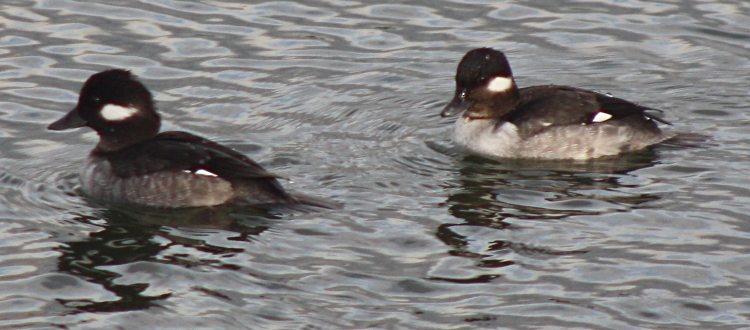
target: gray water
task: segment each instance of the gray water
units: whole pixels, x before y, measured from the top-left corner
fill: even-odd
[[[0,15],[0,328],[150,329],[174,328],[337,329],[599,328],[734,329],[750,324],[750,144],[748,94],[750,63],[750,5],[744,1],[568,1],[413,1],[408,4],[334,0],[297,2],[191,1],[2,1]],[[342,210],[252,212],[226,209],[161,212],[115,208],[83,198],[77,188],[77,173],[98,137],[87,129],[51,133],[44,127],[74,106],[80,86],[90,74],[112,67],[131,69],[154,92],[166,129],[190,131],[236,148],[285,178],[288,189],[344,202]],[[702,134],[705,139],[692,145],[665,145],[615,159],[581,163],[551,162],[497,162],[463,156],[450,142],[451,120],[438,117],[439,110],[451,98],[456,64],[467,49],[488,45],[506,51],[520,86],[554,83],[595,89],[663,110],[677,132]]]

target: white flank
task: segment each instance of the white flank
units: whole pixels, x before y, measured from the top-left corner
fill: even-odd
[[[503,77],[495,77],[488,83],[487,88],[490,92],[496,92],[494,93],[505,92],[511,88],[513,83],[511,78]]]
[[[217,177],[217,175],[209,171],[202,169],[200,169],[194,172],[194,173],[198,175],[202,175],[206,176]]]
[[[100,113],[103,119],[110,121],[118,121],[126,119],[138,112],[138,108],[129,107],[125,107],[113,104],[106,104],[102,109]]]
[[[592,121],[592,122],[596,123],[599,122],[603,122],[612,118],[612,115],[602,112],[598,112],[594,117]]]

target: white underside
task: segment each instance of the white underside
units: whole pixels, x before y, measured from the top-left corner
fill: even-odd
[[[628,126],[603,123],[592,125],[574,125],[551,127],[538,134],[522,139],[518,134],[518,128],[510,122],[499,123],[494,120],[476,119],[472,120],[461,117],[456,122],[454,130],[454,140],[456,144],[470,152],[489,158],[526,158],[549,159],[588,159],[616,155],[625,150],[637,150],[662,141],[668,137],[662,134],[644,133]]]
[[[510,123],[505,123],[497,127],[495,121],[491,120],[468,119],[461,116],[456,122],[454,132],[454,142],[465,149],[477,154],[490,157],[509,158],[517,157],[519,152],[518,145],[520,138],[518,135],[516,126]]]

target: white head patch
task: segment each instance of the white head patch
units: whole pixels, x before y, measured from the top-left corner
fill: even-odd
[[[487,89],[491,92],[497,93],[504,92],[508,90],[512,87],[513,83],[512,79],[507,77],[503,77],[499,76],[501,77],[496,77],[491,79],[487,85]]]
[[[592,120],[593,123],[602,122],[606,121],[612,118],[612,115],[602,112],[598,112],[594,117]]]
[[[136,108],[132,107],[124,107],[119,105],[111,104],[106,104],[102,109],[100,113],[103,119],[110,121],[120,121],[128,118],[140,111]]]

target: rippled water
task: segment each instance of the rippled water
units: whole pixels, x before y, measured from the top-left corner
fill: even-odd
[[[578,1],[574,2],[453,0],[382,4],[354,1],[259,2],[229,1],[3,1],[0,9],[0,325],[5,328],[398,328],[402,329],[517,328],[735,328],[750,323],[750,213],[748,77],[750,70],[750,4],[740,1]],[[306,213],[280,210],[261,215],[223,209],[160,213],[111,209],[80,197],[77,191],[77,172],[97,137],[87,130],[52,133],[44,127],[73,106],[82,83],[90,74],[112,67],[131,68],[154,92],[168,129],[185,130],[220,141],[250,155],[272,171],[290,178],[289,189],[345,202],[343,210]],[[705,134],[709,140],[692,147],[666,145],[614,160],[583,163],[547,162],[494,162],[462,156],[448,139],[452,124],[437,114],[452,95],[454,69],[463,52],[481,45],[506,50],[520,85],[559,83],[595,89],[663,109],[677,131]]]

